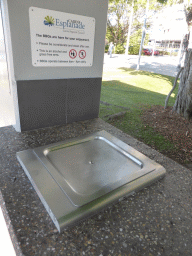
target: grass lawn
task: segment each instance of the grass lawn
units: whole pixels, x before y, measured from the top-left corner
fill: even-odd
[[[125,132],[162,152],[169,150],[174,150],[175,146],[168,141],[161,135],[157,134],[152,128],[143,124],[141,118],[142,112],[145,108],[149,108],[153,105],[160,105],[164,106],[165,100],[172,87],[175,78],[173,77],[162,75],[144,71],[138,71],[126,68],[112,68],[114,69],[104,70],[101,94],[101,102],[105,102],[105,103],[100,105],[100,118],[110,123]],[[127,113],[122,117],[116,118],[109,121],[107,116],[123,111]],[[174,92],[169,99],[169,106],[173,106],[178,89],[178,85]],[[111,105],[105,105],[107,101]]]

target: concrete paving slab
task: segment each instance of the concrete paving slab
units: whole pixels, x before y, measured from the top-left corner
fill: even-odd
[[[191,255],[192,247],[192,172],[142,143],[112,126],[99,119],[89,120],[90,121],[78,122],[64,126],[49,128],[20,133],[16,133],[12,126],[0,128],[1,151],[0,158],[0,186],[3,197],[3,202],[7,209],[7,213],[10,218],[12,228],[17,239],[16,246],[19,245],[20,249],[24,255],[129,255],[175,255]],[[165,178],[111,206],[106,208],[103,212],[89,218],[66,230],[60,234],[57,233],[51,220],[16,158],[16,152],[30,148],[46,145],[55,142],[62,141],[69,138],[82,136],[103,129],[125,142],[150,158],[164,166],[167,172]]]
[[[177,74],[178,57],[166,56],[141,56],[140,65],[139,70],[147,71],[156,73],[175,77]],[[106,54],[105,53],[104,60],[104,70],[105,68],[118,67],[125,67],[135,69],[137,68],[138,59],[138,55],[132,55],[124,56],[126,55],[114,54],[111,59],[110,56]]]
[[[17,255],[140,255],[191,255],[192,247],[191,241],[192,237],[192,172],[124,133],[99,119],[76,123],[65,126],[44,129],[18,134],[10,125],[14,123],[13,109],[8,87],[4,87],[6,83],[2,78],[4,74],[0,74],[0,126],[7,126],[0,129],[0,188],[3,196],[0,200],[0,204],[7,217],[7,224]],[[16,159],[16,152],[26,149],[35,147],[97,131],[104,129],[165,167],[167,171],[166,177],[162,180],[141,191],[106,209],[101,213],[82,222],[60,234],[56,232],[50,219],[19,164]],[[176,71],[175,59],[170,57],[154,57],[154,61],[149,62],[149,56],[143,56],[141,62],[141,69],[158,73],[160,71],[164,74],[171,76]],[[104,68],[110,68],[119,66],[135,68],[137,63],[136,56],[129,56],[126,61],[123,56],[115,56],[111,59],[105,56],[104,63]],[[168,66],[164,68],[165,61]]]

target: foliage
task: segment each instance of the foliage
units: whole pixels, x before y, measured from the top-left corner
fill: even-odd
[[[140,29],[136,31],[130,38],[129,50],[129,54],[133,55],[137,55],[139,52],[141,42],[142,34],[142,30]],[[146,34],[144,42],[144,45],[147,45],[148,44],[149,36],[150,35]]]
[[[54,24],[54,18],[51,16],[46,16],[45,19],[46,20],[48,24]]]
[[[192,5],[190,0],[187,1],[183,0],[157,0],[158,2],[163,4],[166,5],[171,6],[176,4],[180,4],[184,3],[185,9],[186,21],[189,27],[190,26],[192,25]]]
[[[116,45],[115,49],[115,53],[118,54],[124,54],[125,52],[125,45],[119,44],[117,45]]]
[[[191,26],[192,24],[192,4],[191,4],[186,8],[185,12],[186,10],[186,20],[188,25]]]
[[[104,70],[101,94],[101,102],[106,102],[112,105],[105,105],[101,103],[99,117],[125,132],[143,141],[150,146],[155,146],[159,150],[163,152],[165,150],[174,150],[174,146],[170,143],[162,136],[158,134],[150,127],[143,124],[141,119],[142,109],[147,108],[153,105],[159,105],[164,106],[164,103],[166,96],[171,89],[174,81],[174,77],[171,77],[144,71],[140,71],[124,68],[119,68],[105,71]],[[113,121],[108,121],[108,116],[125,110],[128,112],[122,117],[111,120]],[[175,94],[172,93],[169,104],[173,106],[175,99]]]
[[[114,0],[109,6],[108,12],[108,16],[107,27],[106,37],[109,42],[112,42],[117,45],[121,44],[122,46],[126,41],[126,36],[128,28],[128,18],[126,14],[126,11],[128,6],[126,1],[124,0],[118,0],[120,1]]]
[[[126,44],[129,25],[129,18],[131,9],[132,1],[130,0],[109,0],[108,16],[106,36],[106,39],[109,43],[112,42],[116,45],[115,49],[115,53],[124,53]],[[132,40],[130,40],[130,54],[138,54],[140,46],[141,40],[141,29],[143,25],[143,20],[145,13],[146,6],[147,0],[134,0],[134,13],[133,22],[131,30],[131,36]],[[150,0],[150,4],[149,9],[156,11],[163,6],[156,0]],[[150,21],[148,20],[146,27],[150,27]],[[148,39],[146,39],[145,44]]]
[[[129,50],[129,54],[134,55],[138,55],[140,47],[141,40],[142,34],[142,33],[141,29],[137,31],[130,37]]]
[[[109,45],[107,45],[109,44],[105,45],[105,53],[107,53],[109,49]]]

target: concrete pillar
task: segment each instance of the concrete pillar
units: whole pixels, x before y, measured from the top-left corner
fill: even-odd
[[[108,0],[64,0],[60,1],[36,0],[29,1],[23,0],[1,0],[1,7],[5,36],[6,50],[8,59],[9,77],[14,100],[16,123],[15,127],[16,131],[23,131],[41,128],[50,126],[61,125],[73,122],[98,117],[104,52],[106,27],[108,3]]]

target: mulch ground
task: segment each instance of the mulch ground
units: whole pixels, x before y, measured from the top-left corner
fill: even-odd
[[[161,106],[153,106],[152,108],[144,110],[142,118],[143,122],[151,127],[156,131],[162,135],[168,140],[172,142],[176,146],[176,150],[171,151],[167,152],[163,152],[163,154],[182,164],[191,164],[192,162],[192,120],[186,120],[181,116],[174,112],[172,112],[172,108],[168,106],[166,110]]]

